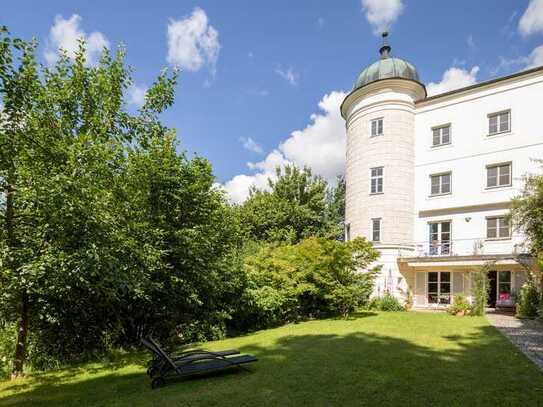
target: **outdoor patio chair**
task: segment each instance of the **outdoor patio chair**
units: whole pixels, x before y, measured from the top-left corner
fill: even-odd
[[[150,350],[153,354],[153,359],[149,363],[147,373],[150,377],[153,377],[163,364],[168,362],[161,356],[159,349],[158,351],[159,345],[151,338],[146,339],[142,339],[142,342],[146,348]],[[173,362],[180,360],[187,361],[196,360],[209,353],[208,351],[197,349],[183,352],[174,356],[170,356]],[[213,353],[222,356],[228,356],[240,354],[240,351],[236,349],[229,349],[231,350],[218,351]]]
[[[154,357],[147,371],[152,380],[151,385],[153,389],[160,387],[165,384],[166,378],[173,377],[185,377],[198,375],[236,367],[239,368],[245,368],[241,365],[257,361],[257,358],[251,355],[239,355],[239,350],[230,350],[219,352],[213,352],[202,350],[198,350],[188,351],[176,356],[170,356],[151,338],[142,339],[142,344],[152,353]]]

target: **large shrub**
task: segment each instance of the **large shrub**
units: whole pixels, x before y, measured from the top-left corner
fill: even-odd
[[[371,300],[368,306],[368,308],[372,310],[385,311],[405,311],[405,308],[396,297],[389,293],[385,293],[382,297],[376,297]]]
[[[517,316],[524,318],[534,318],[538,316],[538,310],[540,305],[541,297],[536,285],[533,281],[530,280],[524,284],[519,291],[517,298]]]
[[[377,259],[378,254],[368,242],[360,238],[347,243],[320,238],[308,238],[295,245],[264,245],[254,254],[247,257],[245,264],[247,279],[247,285],[235,323],[238,328],[261,328],[305,318],[317,317],[329,315],[346,315],[356,307],[366,303],[372,290],[375,270],[368,270],[368,266]],[[358,272],[363,269],[367,271]]]

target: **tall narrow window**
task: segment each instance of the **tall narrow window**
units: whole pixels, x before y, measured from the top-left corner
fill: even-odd
[[[510,131],[510,111],[504,111],[506,112],[501,112],[488,115],[489,125],[489,135],[491,135]]]
[[[447,255],[451,254],[451,221],[444,221],[442,222],[435,222],[429,223],[429,244],[430,242],[429,251],[429,255]]]
[[[379,118],[371,120],[371,137],[379,136],[383,135],[383,118]]]
[[[376,219],[372,219],[372,241],[375,242],[380,242],[381,240],[381,219],[379,218],[374,218]]]
[[[434,127],[432,130],[433,136],[432,141],[432,145],[433,147],[450,144],[451,142],[451,136],[450,125],[444,125],[446,126]]]
[[[371,168],[370,173],[371,185],[370,189],[370,193],[375,194],[379,193],[383,193],[383,168],[385,167],[374,167],[376,168]]]
[[[487,188],[503,187],[512,185],[511,178],[512,180],[512,167],[511,163],[506,163],[502,164],[491,165],[487,166]]]
[[[431,175],[431,195],[438,195],[451,193],[451,172],[448,173]]]
[[[345,241],[348,242],[351,240],[350,237],[350,223],[346,223],[345,226]]]
[[[487,239],[502,239],[511,237],[511,229],[509,223],[508,218],[504,216],[498,217],[491,217],[487,218]]]
[[[428,272],[428,276],[427,295],[428,303],[433,304],[450,304],[451,288],[451,279],[450,272]]]

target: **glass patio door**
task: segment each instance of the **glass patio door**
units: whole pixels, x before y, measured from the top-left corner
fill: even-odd
[[[430,255],[449,255],[451,252],[451,221],[446,221],[444,222],[437,222],[429,224],[429,240],[430,244],[429,251]]]
[[[442,304],[450,304],[451,298],[451,276],[450,272],[428,272],[427,293],[427,299],[429,304],[439,305]]]

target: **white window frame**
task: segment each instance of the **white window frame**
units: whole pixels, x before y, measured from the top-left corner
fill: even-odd
[[[502,162],[504,163],[490,164],[486,166],[486,189],[491,189],[511,187],[512,185],[513,172],[512,169],[512,162]],[[506,184],[501,184],[500,181],[502,175],[500,168],[504,167],[508,165],[509,171],[508,170],[509,182]],[[489,170],[493,169],[496,168],[496,185],[489,185]]]
[[[430,197],[452,194],[452,173],[453,172],[449,171],[447,172],[432,174],[430,176]],[[443,192],[443,187],[444,183],[443,182],[442,177],[449,175],[449,191],[447,192]],[[432,188],[433,184],[433,180],[435,177],[439,177],[439,192],[435,193],[433,193]]]
[[[374,242],[381,242],[382,226],[382,218],[372,218],[371,221],[371,241]],[[376,235],[377,232],[378,238],[379,239],[375,239]],[[377,229],[376,230],[375,226],[378,225]]]
[[[507,240],[511,239],[512,232],[510,222],[508,222],[506,215],[498,215],[494,216],[490,216],[486,217],[486,240]],[[496,221],[496,226],[490,229],[495,229],[496,236],[493,237],[489,236],[489,221]],[[505,228],[507,231],[507,236],[502,236],[501,233]],[[507,222],[505,225],[501,222]]]
[[[370,193],[371,195],[382,194],[384,193],[384,168],[385,167],[381,166],[380,167],[376,167],[370,168]],[[373,175],[374,170],[379,171],[377,170],[381,170],[381,174]],[[375,181],[375,191],[374,188],[374,179]]]
[[[380,117],[370,120],[370,137],[376,137],[384,135],[384,117]]]
[[[511,132],[511,110],[502,110],[504,111],[495,112],[488,115],[488,136],[493,136],[499,134],[507,133]],[[495,118],[496,120],[496,131],[491,131],[491,120]],[[502,119],[504,116],[507,117],[507,128],[502,128],[503,123]]]
[[[432,140],[431,147],[433,148],[448,145],[452,144],[451,143],[451,124],[449,123],[447,124],[441,125],[433,127],[432,128]],[[448,140],[447,142],[443,142],[443,131],[444,129],[448,129]],[[438,131],[439,143],[435,144],[435,132]]]
[[[440,255],[452,255],[452,219],[443,219],[445,220],[440,220],[428,222],[429,255],[433,256]],[[435,233],[439,239],[433,240],[431,238],[432,234],[432,226],[437,224],[437,230]],[[449,226],[448,232],[443,232],[443,226],[446,222]],[[443,239],[443,236],[448,233],[449,239]]]

